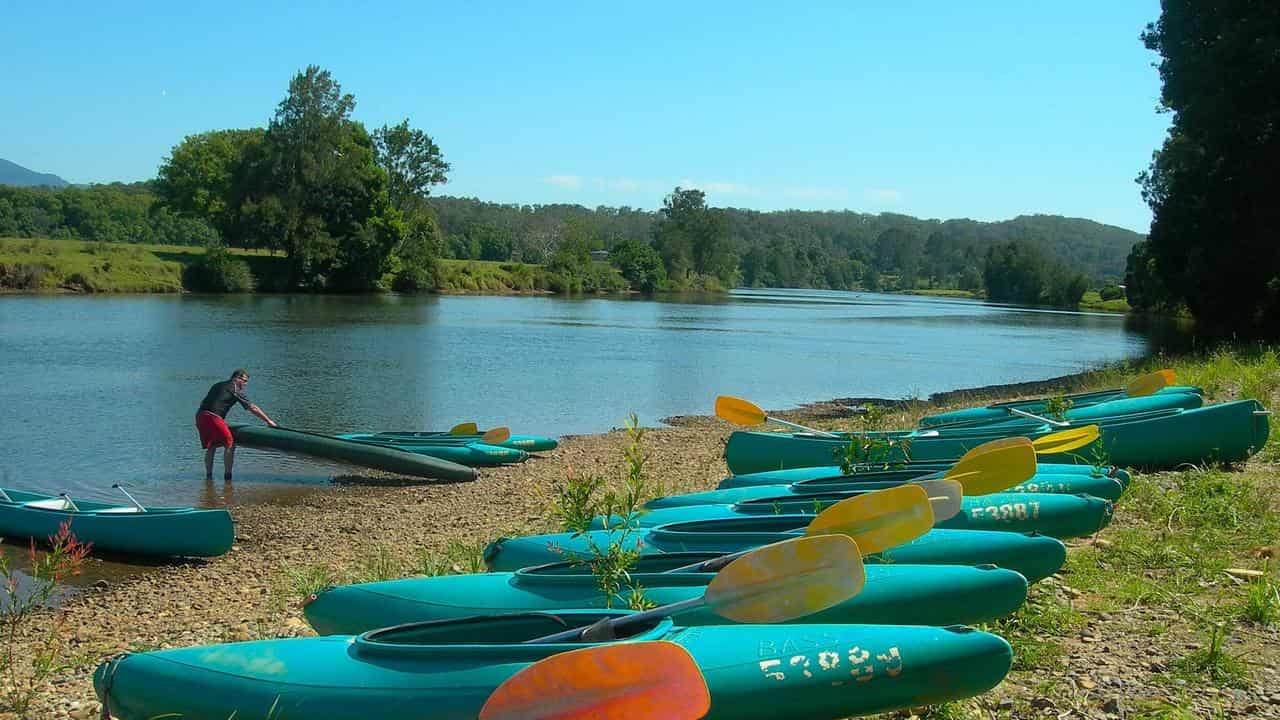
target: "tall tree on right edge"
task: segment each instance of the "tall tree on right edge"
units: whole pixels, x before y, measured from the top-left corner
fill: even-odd
[[[1280,4],[1272,0],[1162,0],[1162,17],[1141,36],[1147,47],[1161,55],[1162,106],[1174,115],[1168,137],[1138,181],[1154,216],[1144,257],[1130,267],[1155,273],[1174,300],[1182,300],[1196,319],[1199,330],[1207,335],[1247,337],[1280,336],[1280,185],[1276,169],[1280,168]]]

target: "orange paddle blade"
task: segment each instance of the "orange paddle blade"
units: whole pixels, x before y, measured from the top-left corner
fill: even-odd
[[[1153,394],[1169,384],[1168,377],[1173,375],[1172,370],[1151,373],[1140,376],[1132,381],[1125,389],[1125,394],[1130,397],[1139,397]]]
[[[479,433],[477,424],[473,422],[468,422],[466,423],[461,423],[450,429],[449,434],[454,435],[471,435]]]
[[[634,718],[670,718],[674,720],[692,720],[703,717],[710,709],[710,696],[704,679],[694,660],[683,647],[668,641],[611,644],[579,649],[553,655],[529,666],[511,677],[494,691],[479,713],[479,720],[630,720]]]
[[[704,594],[704,603],[719,615],[741,623],[763,624],[783,622],[819,612],[842,602],[860,592],[865,583],[865,571],[858,545],[847,535],[825,535],[793,538],[759,548],[738,558],[717,573]]]
[[[491,429],[485,432],[481,438],[481,443],[495,445],[504,442],[510,438],[510,429],[504,426]]]
[[[715,412],[717,416],[731,423],[748,426],[763,424],[766,419],[766,415],[762,409],[747,400],[731,396],[721,395],[716,398],[715,405]]]

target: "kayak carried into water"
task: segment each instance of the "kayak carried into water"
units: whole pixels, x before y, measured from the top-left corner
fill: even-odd
[[[418,442],[442,442],[449,439],[460,438],[468,442],[479,442],[484,435],[478,433],[456,434],[440,431],[385,431],[387,432],[367,433],[378,439],[387,438],[391,440],[404,440]],[[523,435],[511,434],[508,439],[493,444],[503,447],[520,450],[531,453],[555,450],[558,446],[558,440],[549,437],[533,435]]]
[[[9,489],[0,489],[0,536],[11,539],[30,538],[43,542],[57,533],[64,522],[69,522],[70,533],[80,542],[91,543],[93,550],[162,557],[215,557],[225,554],[234,542],[234,530],[231,516],[226,509],[213,509],[146,507],[136,504],[126,492],[127,502],[117,503],[74,499],[65,494],[55,496]]]
[[[411,578],[334,587],[318,592],[303,607],[306,619],[319,634],[352,634],[403,623],[465,617],[496,612],[541,612],[568,609],[604,609],[607,601],[589,567],[579,563],[556,563],[507,572]],[[1028,583],[1019,573],[991,566],[927,565],[886,564],[866,566],[866,584],[860,593],[826,610],[789,621],[793,624],[862,624],[937,625],[966,624],[992,621],[1015,612],[1025,600]],[[641,558],[628,572],[631,584],[642,586],[644,599],[659,606],[700,597],[716,573],[671,570],[720,557],[717,553],[672,553]],[[705,607],[679,615],[679,623],[688,626],[735,624]],[[627,592],[610,597],[613,607],[626,607],[631,595]]]
[[[733,553],[800,536],[815,516],[806,514],[792,514],[672,523],[655,527],[624,530],[591,530],[581,533],[567,532],[498,539],[486,546],[483,558],[491,571],[508,571],[555,562],[574,560],[593,556],[592,547],[607,547],[616,542],[626,550],[637,550],[643,555],[657,555],[673,552]],[[924,565],[994,565],[1019,572],[1030,582],[1039,581],[1060,569],[1066,558],[1066,548],[1059,540],[1034,533],[933,529],[906,543],[864,558],[865,563],[890,563]]]
[[[362,443],[322,434],[283,428],[255,425],[231,425],[230,428],[237,443],[246,447],[275,450],[371,468],[404,475],[458,482],[474,480],[477,475],[475,469],[445,460],[400,449]]]
[[[840,474],[840,468],[804,468],[730,476],[719,482],[718,489],[723,490],[768,487],[791,487],[796,494],[819,492],[882,489],[909,482],[942,478],[944,472],[922,473],[914,469],[864,472],[847,475]],[[1090,466],[1068,466],[1039,464],[1037,473],[1029,479],[1010,488],[1004,492],[1026,493],[1085,494],[1113,501],[1118,499],[1128,485],[1130,475],[1125,471],[1117,471],[1113,477],[1096,471]],[[652,508],[676,505],[733,502],[765,496],[769,493],[741,496],[728,501],[729,495],[715,495],[719,490],[656,498],[645,506]],[[775,490],[770,494],[782,494],[788,492]],[[1075,467],[1078,471],[1058,470]]]
[[[986,495],[962,497],[960,513],[938,522],[933,527],[948,529],[986,530],[1012,532],[1036,532],[1060,539],[1092,535],[1107,526],[1112,518],[1113,507],[1110,501],[1090,496],[1040,493],[994,493]],[[844,499],[876,491],[871,488],[850,491],[801,494],[773,493],[722,504],[698,504],[650,509],[632,516],[631,521],[634,527],[651,527],[680,522],[789,514],[815,514]],[[591,529],[606,529],[606,518],[597,515],[592,521]],[[607,527],[621,527],[622,517],[613,516]]]
[[[1012,410],[1018,410],[1044,416],[1050,397],[994,403],[983,407],[973,407],[926,416],[920,420],[920,427],[930,427],[962,423],[1001,421],[1017,416]],[[1086,393],[1069,394],[1060,397],[1071,402],[1071,410],[1091,408],[1100,404],[1129,399],[1122,387],[1117,389]],[[1192,386],[1168,386],[1147,397],[1156,397],[1165,395],[1188,394],[1203,396],[1203,389]]]
[[[474,720],[490,694],[511,675],[552,654],[601,644],[581,642],[523,642],[629,613],[619,610],[511,614],[394,626],[362,634],[235,643],[122,655],[99,666],[94,673],[94,687],[107,712],[119,720],[173,717],[185,720],[226,720],[231,717],[280,720],[367,720],[371,718],[431,718],[435,720]],[[793,720],[828,720],[961,699],[982,693],[1000,683],[1012,665],[1012,649],[1002,638],[966,627],[825,624],[682,627],[663,617],[624,634],[622,642],[665,640],[683,646],[700,668],[712,699],[708,720],[772,720],[783,710]]]
[[[1093,444],[1070,453],[1038,456],[1046,462],[1092,464],[1098,456],[1110,464],[1128,467],[1169,468],[1184,464],[1243,461],[1264,446],[1269,433],[1268,413],[1256,400],[1243,400],[1188,409],[1163,410],[1119,419],[1091,420],[1099,426],[1100,436]],[[723,455],[734,475],[801,467],[830,466],[853,437],[846,433],[834,438],[810,433],[775,433],[734,431],[730,436]],[[864,433],[861,437],[893,441],[886,451],[888,463],[900,460],[931,461],[960,457],[970,448],[1004,437],[1026,437],[1032,440],[1057,432],[1062,428],[1043,423],[1031,430],[1010,433],[979,428],[948,428]]]
[[[421,442],[416,439],[387,438],[379,434],[351,433],[353,434],[340,434],[334,437],[373,446],[392,448],[417,454],[431,456],[466,466],[490,466],[523,462],[529,458],[529,453],[518,449],[483,443],[479,441],[457,440],[440,440]]]

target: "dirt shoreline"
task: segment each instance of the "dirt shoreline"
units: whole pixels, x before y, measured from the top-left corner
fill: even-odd
[[[69,650],[84,660],[77,667],[55,677],[39,695],[31,718],[97,718],[100,710],[92,689],[91,672],[98,663],[117,652],[313,634],[302,619],[299,601],[285,590],[290,578],[311,568],[324,567],[351,578],[380,557],[395,557],[408,569],[421,549],[443,551],[450,542],[479,546],[502,535],[558,530],[551,509],[552,488],[568,473],[620,476],[626,432],[616,429],[602,434],[566,436],[557,450],[542,454],[521,465],[481,471],[479,480],[462,484],[394,486],[335,485],[282,503],[232,505],[237,542],[229,554],[215,560],[159,566],[119,581],[97,583],[66,603]],[[996,718],[1014,702],[1044,703],[1045,717],[1121,717],[1103,706],[1114,696],[1129,694],[1149,685],[1151,659],[1143,637],[1124,638],[1124,642],[1099,642],[1084,634],[1072,653],[1073,680],[1097,714],[1063,715],[1065,699],[1038,695],[1035,683],[1012,677],[979,702]],[[720,453],[732,427],[710,416],[680,416],[663,420],[671,425],[647,430],[651,478],[661,479],[666,494],[711,489],[727,473]],[[1073,386],[1078,374],[1034,383],[942,393],[927,401],[932,408],[1001,392],[1004,397]],[[814,422],[852,416],[847,401],[838,399],[777,412],[790,420]],[[1253,702],[1256,717],[1280,717],[1280,678],[1272,677],[1275,704]],[[1107,617],[1086,632],[1112,636],[1119,619]],[[1065,592],[1053,578],[1042,586],[1049,592]]]

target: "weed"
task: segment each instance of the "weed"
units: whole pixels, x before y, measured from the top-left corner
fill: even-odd
[[[314,564],[301,567],[286,567],[277,578],[275,590],[277,595],[282,597],[303,600],[337,583],[338,579],[335,571],[327,565]]]
[[[1268,626],[1276,624],[1280,619],[1280,587],[1268,579],[1264,578],[1258,578],[1248,584],[1245,600],[1241,615],[1245,620],[1259,625]]]
[[[34,631],[37,638],[33,646],[23,646],[19,639],[27,634],[57,593],[61,582],[67,577],[79,574],[90,547],[72,536],[69,519],[61,524],[57,533],[49,538],[50,549],[42,555],[37,554],[34,539],[30,544],[27,583],[20,583],[20,572],[10,564],[8,555],[0,549],[0,576],[4,592],[0,599],[0,630],[3,634],[3,648],[0,652],[0,673],[5,681],[0,686],[0,702],[4,709],[20,717],[27,717],[36,694],[50,677],[77,664],[79,660],[64,656],[65,649],[62,636],[67,627],[68,616],[65,610],[53,610],[53,621]]]
[[[1203,683],[1206,679],[1217,686],[1244,686],[1247,680],[1247,666],[1244,661],[1224,649],[1223,644],[1228,636],[1225,625],[1219,623],[1212,626],[1208,647],[1197,650],[1186,656],[1173,661],[1171,668],[1174,674],[1192,683]]]
[[[1066,412],[1070,410],[1073,405],[1073,401],[1069,398],[1063,395],[1058,395],[1047,398],[1044,402],[1044,412],[1045,416],[1060,421],[1066,421]]]
[[[382,544],[377,544],[371,553],[357,560],[358,568],[356,578],[357,582],[369,582],[389,580],[403,576],[404,562],[402,558],[388,547]]]

